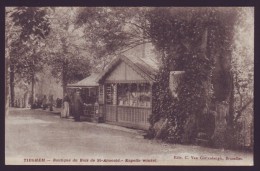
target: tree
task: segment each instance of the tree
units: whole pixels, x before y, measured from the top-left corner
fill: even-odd
[[[12,60],[10,66],[11,72],[10,80],[11,82],[10,84],[13,88],[13,79],[11,79],[14,75],[14,66],[17,67],[17,71],[19,71],[19,75],[26,79],[27,81],[31,83],[32,87],[32,99],[34,102],[34,94],[35,74],[40,71],[41,71],[42,67],[42,63],[43,61],[40,55],[40,48],[42,47],[41,40],[45,38],[49,34],[50,30],[49,24],[50,25],[47,15],[46,9],[37,7],[18,7],[12,9],[10,16],[12,20],[14,26],[19,28],[18,34],[20,38],[15,41],[10,44],[12,44],[10,56]]]
[[[11,105],[13,108],[14,104],[14,92],[13,79],[14,77],[13,70],[14,69],[10,68],[11,61],[10,63],[10,45],[12,41],[17,39],[17,37],[18,37],[12,26],[11,21],[10,15],[10,11],[12,11],[12,8],[6,8],[6,12],[5,29],[5,67],[6,78],[5,82],[6,88],[6,92],[11,92],[6,94],[6,107],[8,110],[8,106]],[[9,103],[10,100],[10,104]]]
[[[248,146],[252,148],[253,146],[253,117],[254,87],[254,30],[254,12],[253,8],[242,8],[239,13],[239,18],[236,23],[235,30],[234,42],[233,47],[231,64],[232,82],[233,83],[232,90],[232,102],[230,105],[231,110],[229,119],[232,125],[231,129],[232,131],[233,142],[235,142],[233,146],[234,147]],[[243,140],[241,142],[239,137],[243,137]],[[241,125],[246,122],[246,127]],[[244,143],[246,138],[247,140],[247,144]]]
[[[7,92],[10,92],[10,104],[13,108],[14,104],[14,70],[13,63],[14,63],[10,58],[11,46],[10,46],[12,42],[17,41],[17,40],[19,37],[18,32],[19,30],[15,27],[13,25],[10,16],[10,14],[13,10],[13,8],[6,8],[5,33],[5,49],[6,65],[8,70],[6,70],[6,85],[9,85],[5,87],[10,87],[10,91]]]
[[[159,84],[163,84],[163,82],[168,82],[169,78],[169,71],[174,70],[185,70],[185,75],[178,87],[178,97],[168,108],[167,113],[161,112],[164,107],[160,105],[165,103],[165,99],[160,99],[158,103],[156,102],[158,110],[153,118],[168,117],[169,121],[168,137],[170,141],[177,142],[191,140],[195,133],[188,135],[189,131],[185,130],[185,122],[191,118],[196,118],[200,121],[200,114],[203,113],[203,109],[220,102],[225,101],[229,104],[232,104],[232,85],[230,69],[231,69],[232,47],[235,30],[234,27],[238,18],[238,13],[239,9],[235,8],[158,8],[150,11],[150,28],[153,42],[157,49],[162,52],[162,63],[161,74],[165,76],[159,76]],[[168,97],[164,85],[159,86],[157,93],[164,97]],[[183,140],[183,135],[186,135],[186,140]],[[193,126],[189,125],[191,131]]]
[[[234,115],[233,117],[235,122],[240,118],[243,112],[253,101],[253,88],[254,66],[254,60],[253,56],[254,48],[254,44],[253,39],[254,41],[253,14],[253,10],[250,8],[243,8],[240,12],[239,19],[235,28],[234,49],[232,53],[232,66],[231,70],[233,74],[233,78],[234,104]]]
[[[61,80],[63,88],[63,93],[67,92],[66,91],[66,87],[68,83],[73,83],[82,79],[88,76],[91,69],[90,64],[90,60],[89,55],[86,48],[81,48],[85,46],[84,41],[81,41],[82,34],[80,30],[74,26],[76,12],[77,8],[54,8],[52,12],[50,13],[51,17],[51,32],[46,41],[47,46],[43,49],[42,49],[47,57],[48,64],[53,68],[51,72],[54,77]]]
[[[107,7],[98,7],[94,8],[78,8],[78,14],[76,19],[76,23],[78,27],[84,28],[84,37],[91,55],[95,59],[95,63],[99,64],[101,63],[103,64],[100,66],[101,70],[112,60],[114,56],[118,54],[142,44],[150,42],[149,29],[148,25],[149,25],[148,21],[146,18],[146,11],[149,9],[143,8],[128,8],[128,9],[120,7],[113,8]]]

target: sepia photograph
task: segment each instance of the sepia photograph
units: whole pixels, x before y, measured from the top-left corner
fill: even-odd
[[[254,15],[255,11],[254,7],[86,7],[58,7],[47,7],[10,6],[5,8],[5,165],[80,165],[169,166],[254,166]]]

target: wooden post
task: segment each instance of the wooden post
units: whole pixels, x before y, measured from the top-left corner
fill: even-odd
[[[153,110],[152,111],[153,107],[153,103],[152,105],[153,99],[152,101],[153,95],[153,82],[150,82],[150,93],[151,91],[150,100],[150,110],[149,115],[151,115]],[[149,119],[149,116],[148,117]]]
[[[139,83],[135,83],[137,84],[137,97],[141,97],[140,96],[141,94],[140,91],[140,86],[139,88],[140,84]],[[139,100],[137,100],[137,105],[135,106],[139,107],[138,104],[139,104]],[[139,98],[139,99],[140,99],[141,98]]]
[[[116,82],[114,86],[113,87],[113,91],[114,89],[113,94],[113,105],[115,106],[116,118],[116,122],[118,122],[118,116],[117,103],[117,84]]]
[[[103,93],[103,104],[105,104],[105,84],[102,85]]]
[[[128,93],[129,91],[128,96],[128,102],[129,106],[131,106],[130,103],[130,97],[131,87],[131,83],[128,83]]]
[[[103,87],[103,103],[104,103],[103,107],[103,111],[104,123],[106,120],[106,94],[105,96],[106,92],[106,87],[104,82]]]
[[[117,83],[113,85],[113,105],[116,105],[117,103]]]

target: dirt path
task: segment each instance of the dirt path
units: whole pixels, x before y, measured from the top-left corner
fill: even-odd
[[[228,150],[205,148],[207,147],[168,144],[162,143],[158,141],[143,139],[140,131],[104,124],[98,124],[86,122],[77,122],[67,119],[62,119],[58,116],[46,111],[25,109],[10,109],[10,113],[6,118],[6,131],[5,144],[6,164],[27,164],[31,165],[36,164],[48,165],[49,164],[90,165],[94,164],[103,165],[117,164],[132,165],[161,165],[183,165],[189,163],[193,165],[252,165],[252,159],[253,157],[251,153],[237,152]]]

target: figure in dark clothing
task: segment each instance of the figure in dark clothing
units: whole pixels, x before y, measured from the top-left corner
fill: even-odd
[[[96,101],[95,96],[93,92],[91,92],[91,94],[89,98],[90,98],[90,103],[94,105]]]
[[[29,100],[29,102],[28,102],[30,106],[31,109],[33,109],[33,97],[34,96],[30,95]]]
[[[62,106],[62,99],[58,98],[56,100],[56,106],[57,108],[61,108]]]
[[[74,114],[75,118],[74,117],[75,121],[80,121],[80,116],[83,110],[82,111],[83,105],[84,104],[82,99],[80,95],[80,93],[78,90],[75,95],[74,102],[74,106],[75,104],[74,108],[75,112]]]
[[[42,106],[44,111],[47,107],[47,99],[45,94],[42,101]]]

